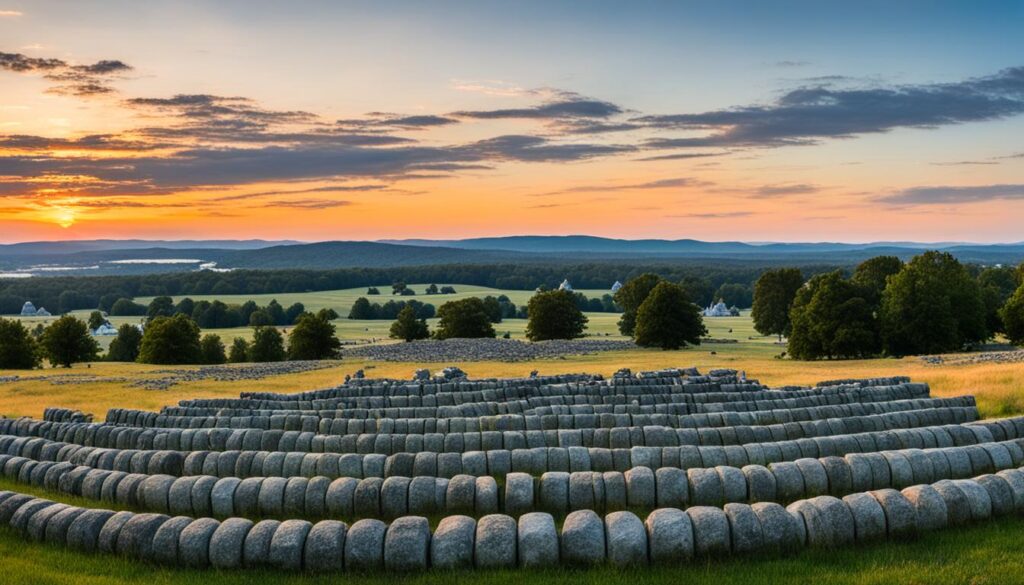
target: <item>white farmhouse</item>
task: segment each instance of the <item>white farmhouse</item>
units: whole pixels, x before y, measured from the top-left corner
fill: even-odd
[[[571,284],[568,280],[567,277],[559,286],[559,290],[561,290],[571,292],[573,291],[573,288]]]
[[[108,336],[117,335],[117,329],[112,326],[109,322],[106,322],[101,325],[92,331],[93,336]]]
[[[722,300],[718,300],[720,301],[711,305],[702,311],[705,317],[727,317],[733,314]]]
[[[31,301],[26,301],[23,306],[21,312],[21,316],[35,316],[37,311],[37,310]]]

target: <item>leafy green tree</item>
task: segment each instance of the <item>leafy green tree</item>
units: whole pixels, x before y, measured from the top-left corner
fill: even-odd
[[[366,297],[359,297],[353,304],[347,319],[358,320],[365,320],[374,319],[375,317],[373,306]]]
[[[426,289],[425,293],[429,295],[438,294],[439,290],[436,284],[430,284]]]
[[[633,336],[636,323],[638,309],[650,293],[663,279],[654,273],[646,273],[626,281],[613,297],[617,305],[621,307],[623,312],[618,323],[619,331],[626,336]]]
[[[91,312],[89,317],[88,324],[90,330],[94,330],[106,323],[106,319],[101,312],[97,310]]]
[[[74,362],[92,361],[97,359],[100,348],[98,343],[90,334],[86,323],[70,315],[65,315],[55,321],[46,328],[41,338],[40,343],[44,355],[53,366],[59,365],[68,368]]]
[[[705,307],[714,302],[715,297],[713,288],[711,283],[708,279],[696,276],[685,276],[679,281],[679,285],[683,288],[689,298],[701,307]]]
[[[438,339],[459,338],[495,338],[495,331],[482,299],[475,297],[469,297],[464,299],[446,302],[437,311],[439,322],[433,336]]]
[[[112,316],[145,316],[147,313],[147,306],[135,303],[131,299],[125,298],[121,298],[114,302],[109,313]]]
[[[788,336],[790,328],[790,308],[798,290],[803,284],[803,276],[798,268],[780,268],[765,271],[755,283],[752,307],[752,316],[755,329],[763,335],[778,335],[780,340],[784,336]]]
[[[184,314],[178,314],[172,317],[161,316],[154,319],[146,326],[141,341],[138,358],[138,362],[153,364],[193,364],[200,363],[202,359],[200,340],[200,328],[194,321]]]
[[[158,296],[152,300],[147,309],[147,319],[150,320],[160,316],[171,316],[175,314],[175,306],[171,297],[167,296]]]
[[[430,334],[428,326],[425,320],[417,318],[416,312],[412,306],[408,305],[399,312],[396,319],[390,327],[389,336],[394,339],[401,339],[407,342],[428,338]]]
[[[998,333],[1004,332],[1004,326],[1001,316],[1001,310],[1018,287],[1016,280],[1015,270],[1010,267],[989,267],[984,269],[979,273],[977,278],[986,312],[986,326],[989,333],[993,336]]]
[[[102,295],[99,300],[98,309],[109,314],[110,314],[114,303],[121,297],[114,293],[108,293]]]
[[[582,336],[587,323],[588,319],[579,308],[573,294],[567,291],[557,290],[546,292],[536,293],[531,297],[527,306],[527,312],[529,319],[526,330],[526,337],[532,341],[539,341],[557,339],[574,339]]]
[[[40,366],[40,353],[36,341],[31,335],[26,327],[18,320],[0,318],[0,369],[33,369]]]
[[[275,362],[284,361],[286,355],[283,336],[276,327],[266,326],[255,327],[253,334],[253,340],[250,346],[249,359],[253,362]]]
[[[332,321],[338,319],[339,315],[335,309],[331,308],[323,308],[318,311],[317,316],[328,321]]]
[[[366,294],[369,295],[379,295],[381,294],[378,288],[376,287],[369,287]]]
[[[501,304],[496,297],[489,295],[483,298],[484,308],[488,315],[488,317],[492,323],[501,323],[503,316],[503,312]]]
[[[123,324],[118,329],[117,335],[110,345],[107,355],[107,360],[118,362],[134,362],[138,359],[143,333],[139,328],[131,324]]]
[[[269,326],[274,325],[273,319],[267,311],[262,308],[251,313],[248,323],[249,325],[254,327],[263,326]]]
[[[456,289],[452,286],[443,286],[440,290],[440,294],[456,294]]]
[[[287,321],[284,309],[274,298],[266,307],[265,310],[270,316],[275,325],[285,325],[290,324]]]
[[[335,333],[337,328],[330,321],[312,313],[304,313],[298,317],[296,324],[289,333],[288,354],[288,360],[314,360],[331,359],[337,357],[340,350],[341,344]]]
[[[1010,342],[1016,345],[1024,345],[1024,285],[1021,285],[1007,301],[1000,311],[1000,316],[1004,329],[1006,335]]]
[[[179,313],[191,316],[194,310],[195,306],[195,302],[190,297],[185,297],[180,301],[176,304],[174,310],[177,315]]]
[[[638,345],[645,347],[659,347],[665,350],[678,349],[688,344],[699,345],[702,337],[707,334],[699,307],[690,300],[682,287],[663,280],[652,290],[637,310],[635,330],[635,340]]]
[[[231,363],[242,363],[248,360],[250,349],[249,343],[244,338],[234,337],[229,353],[228,360]]]
[[[200,360],[202,364],[217,365],[225,363],[227,359],[225,352],[225,347],[219,335],[213,334],[205,334],[200,341]]]
[[[841,271],[814,276],[798,291],[791,310],[791,330],[786,351],[793,357],[802,360],[863,358],[877,354],[880,350],[877,320],[872,305],[863,297],[865,289],[844,278]]]
[[[904,263],[900,258],[893,256],[877,256],[864,261],[856,267],[851,278],[852,283],[862,288],[864,298],[874,307],[876,311],[881,302],[882,295],[887,285],[888,278],[897,274],[902,270]]]
[[[392,295],[397,295],[404,294],[404,291],[408,289],[407,284],[401,281],[396,281],[392,286]]]
[[[258,306],[253,300],[249,300],[238,307],[237,311],[238,313],[238,322],[242,325],[251,324],[251,316],[260,309]]]
[[[968,343],[980,341],[986,338],[985,311],[978,283],[950,253],[929,251],[913,258],[898,274],[889,278],[883,297],[880,315],[883,347],[888,354],[896,356],[923,354],[958,350]]]
[[[295,324],[300,316],[305,313],[305,307],[301,302],[297,302],[289,306],[285,311],[285,320],[287,325]]]
[[[753,291],[749,286],[738,283],[724,283],[717,289],[713,298],[722,300],[727,306],[732,307],[747,308],[751,307],[753,300]]]

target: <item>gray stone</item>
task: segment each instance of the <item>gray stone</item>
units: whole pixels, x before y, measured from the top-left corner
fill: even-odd
[[[954,484],[959,488],[966,498],[971,512],[971,519],[975,521],[985,520],[991,517],[992,513],[992,503],[990,493],[981,485],[973,480],[954,480]]]
[[[125,523],[117,537],[116,550],[119,554],[147,561],[153,560],[152,548],[154,536],[162,524],[169,520],[168,515],[152,513],[137,514]]]
[[[829,490],[828,479],[826,472],[822,464],[818,459],[806,458],[801,458],[794,462],[802,475],[804,486],[804,497],[808,498],[821,495],[827,494]]]
[[[243,567],[243,553],[246,536],[255,524],[251,520],[243,518],[229,518],[222,521],[211,538],[209,548],[209,558],[211,566],[217,569],[237,569]]]
[[[945,502],[940,494],[930,485],[922,484],[903,489],[902,493],[914,507],[917,518],[917,529],[922,532],[941,529],[946,527],[948,523],[948,515]]]
[[[833,546],[834,538],[831,530],[832,526],[825,514],[809,500],[800,500],[787,506],[787,511],[801,519],[805,530],[807,546],[819,548],[828,548]]]
[[[756,515],[761,525],[763,546],[766,551],[773,552],[788,552],[798,550],[803,546],[801,536],[803,525],[797,526],[799,520],[780,505],[773,502],[759,502],[751,505],[751,509]]]
[[[493,477],[487,476],[476,477],[475,484],[475,510],[476,514],[481,515],[491,514],[499,512],[499,492],[497,482]]]
[[[323,520],[313,525],[307,536],[303,556],[303,566],[305,570],[315,573],[335,572],[340,571],[344,568],[344,546],[347,530],[347,524],[336,520]]]
[[[178,542],[181,533],[194,519],[187,516],[176,516],[162,524],[153,538],[153,560],[158,563],[174,566],[178,563],[179,557]]]
[[[727,503],[723,509],[729,522],[732,552],[738,554],[748,554],[758,551],[764,547],[764,539],[760,520],[749,505],[738,503]]]
[[[692,505],[699,506],[709,506],[720,505],[724,503],[724,490],[721,477],[715,468],[692,468],[687,470],[687,476],[690,489],[689,500]]]
[[[355,522],[350,526],[345,542],[345,567],[349,570],[375,570],[383,568],[384,543],[387,525],[377,519],[366,519]]]
[[[333,517],[338,517],[351,518],[354,514],[354,493],[359,481],[359,480],[349,477],[342,477],[331,482],[326,494],[325,503],[327,514]]]
[[[283,515],[287,517],[303,516],[305,513],[305,500],[306,490],[309,480],[304,477],[293,477],[289,479],[285,489],[283,503]]]
[[[983,487],[988,493],[991,501],[992,516],[1002,516],[1011,514],[1015,512],[1015,507],[1013,491],[1008,483],[1001,477],[997,475],[987,474],[975,478],[974,481]]]
[[[861,453],[850,453],[844,457],[850,469],[851,475],[851,491],[855,493],[865,492],[873,488],[873,481],[871,465]]]
[[[532,511],[534,506],[534,486],[532,476],[526,473],[516,472],[506,475],[505,490],[505,513],[516,516]]]
[[[746,477],[739,468],[730,466],[717,466],[716,470],[722,481],[724,500],[726,502],[732,502],[741,503],[748,501],[748,494]]]
[[[262,520],[251,527],[245,538],[243,549],[243,563],[246,568],[264,567],[269,566],[269,559],[271,544],[274,534],[281,524],[279,520]]]
[[[852,471],[846,460],[840,457],[832,456],[828,456],[820,459],[828,480],[830,494],[836,496],[841,496],[851,492],[853,488],[853,482]]]
[[[624,476],[622,472],[614,471],[607,471],[602,474],[601,478],[604,491],[604,508],[609,511],[621,510],[627,508],[627,490]]]
[[[891,487],[895,489],[901,489],[914,483],[913,469],[907,459],[902,453],[894,451],[888,451],[881,454],[886,458],[889,465],[891,476]]]
[[[517,533],[518,541],[517,546],[519,566],[525,568],[547,568],[557,566],[559,561],[559,544],[557,531],[553,517],[549,514],[541,512],[533,512],[519,516]]]
[[[164,513],[169,510],[168,496],[170,488],[177,479],[177,478],[167,475],[151,475],[143,481],[140,487],[141,495],[141,499],[145,508],[152,511]]]
[[[98,536],[96,550],[105,553],[115,553],[118,538],[123,527],[136,514],[126,511],[116,513],[108,518],[101,529]],[[49,529],[47,532],[47,541],[52,542],[49,536]],[[59,516],[64,514],[70,511],[66,511],[58,515]],[[53,518],[50,524],[54,524]]]
[[[902,537],[914,534],[917,529],[917,521],[915,508],[903,494],[893,489],[884,489],[869,492],[879,503],[885,512],[887,528],[887,532],[890,537]]]
[[[660,508],[668,508],[672,507],[685,508],[689,500],[689,487],[685,471],[675,467],[664,467],[655,470],[656,498],[656,505]]]
[[[626,485],[628,507],[640,509],[653,509],[656,504],[656,496],[655,475],[650,467],[634,467],[623,473]],[[611,551],[609,551],[609,560],[611,560]]]
[[[393,521],[388,528],[385,536],[384,549],[384,565],[387,570],[404,572],[421,570],[425,570],[428,566],[429,552],[431,536],[429,524],[425,517],[413,516],[406,516]]]
[[[517,525],[515,520],[507,515],[493,514],[482,517],[477,523],[474,555],[476,568],[492,568],[515,567],[517,558]]]
[[[794,462],[774,462],[769,465],[769,469],[775,477],[776,483],[776,494],[779,501],[783,502],[790,501],[803,496],[805,492],[803,476]]]
[[[269,477],[263,479],[259,489],[258,502],[258,508],[260,515],[264,516],[279,517],[283,515],[284,495],[288,482],[288,478],[278,477]]]
[[[855,540],[855,529],[854,520],[848,507],[843,501],[831,496],[818,496],[809,501],[820,510],[826,522],[830,525],[829,532],[831,536],[832,546],[841,546],[852,544]]]
[[[234,504],[234,500],[235,490],[242,481],[237,478],[224,478],[216,480],[210,495],[211,505],[211,511],[214,517],[226,518],[231,516],[235,513]]]
[[[437,526],[431,540],[431,565],[436,568],[443,569],[451,569],[468,568],[473,566],[473,560],[476,526],[476,522],[472,517],[455,515],[443,518]]]
[[[476,478],[472,476],[463,474],[458,474],[451,478],[447,486],[445,504],[446,511],[456,513],[473,513],[475,508],[476,484]]]
[[[661,508],[650,513],[644,523],[646,528],[649,546],[649,559],[652,564],[676,564],[688,561],[694,556],[694,541],[692,524],[687,513],[675,508]]]
[[[579,566],[588,566],[603,563],[605,559],[605,541],[604,524],[601,518],[592,510],[578,510],[567,515],[562,525],[562,531],[560,537],[560,558],[564,564]]]
[[[759,465],[746,465],[741,470],[746,480],[748,496],[748,501],[753,502],[774,502],[776,499],[776,482],[774,474],[766,467]]]
[[[1024,473],[1018,469],[1006,469],[995,474],[1002,478],[1010,486],[1013,496],[1015,509],[1018,513],[1024,511]]]
[[[395,476],[384,479],[381,488],[381,511],[382,517],[390,519],[405,516],[408,512],[408,498],[410,479],[405,477],[399,477]]]
[[[886,537],[886,519],[884,510],[876,499],[868,493],[855,493],[844,496],[843,500],[851,512],[854,522],[855,539],[859,542],[864,542],[882,539]]]
[[[210,518],[198,518],[181,531],[178,543],[178,549],[179,561],[185,566],[197,568],[204,568],[210,566],[210,543],[213,535],[220,525],[218,520]]]
[[[716,556],[729,554],[731,546],[731,538],[728,518],[721,508],[705,506],[693,506],[688,509],[687,513],[691,519],[694,536],[694,551],[697,556]]]
[[[56,503],[50,500],[39,498],[35,498],[24,503],[12,514],[8,524],[15,530],[21,533],[25,533],[29,522],[32,516],[45,509],[54,506]]]
[[[949,526],[957,526],[969,523],[972,519],[971,507],[964,492],[950,480],[943,480],[936,483],[932,486],[943,499],[947,510],[947,518]]]
[[[408,509],[411,514],[429,514],[437,511],[435,494],[436,484],[434,477],[421,477],[412,477],[409,484],[408,493]],[[351,506],[351,496],[349,496],[349,501]],[[330,501],[330,491],[328,498]]]
[[[66,542],[69,547],[84,552],[96,552],[100,533],[104,525],[116,513],[110,510],[93,509],[85,511],[76,517],[70,525],[66,533]]]
[[[275,531],[271,541],[268,559],[270,566],[279,569],[293,571],[300,570],[303,566],[302,561],[306,538],[312,527],[310,521],[290,519],[283,521]]]
[[[192,477],[182,477],[175,480],[171,485],[167,493],[168,505],[167,511],[171,514],[176,515],[192,515],[192,504],[191,497],[192,489],[198,478],[194,476]]]

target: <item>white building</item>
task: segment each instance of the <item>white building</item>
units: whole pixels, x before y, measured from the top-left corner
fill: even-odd
[[[621,289],[623,285],[620,281],[616,281],[611,287],[611,293],[613,294],[617,292]]]
[[[559,286],[559,290],[567,291],[572,292],[573,288],[571,284],[568,280],[567,277]]]
[[[113,327],[110,323],[104,323],[99,327],[93,330],[92,333],[95,336],[108,336],[117,335],[117,329]]]
[[[711,305],[702,311],[705,317],[727,317],[733,314],[722,300],[718,300],[720,301]]]
[[[37,311],[35,307],[32,302],[26,300],[21,311],[21,316],[35,316]]]

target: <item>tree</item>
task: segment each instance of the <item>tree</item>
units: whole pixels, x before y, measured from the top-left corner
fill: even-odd
[[[300,316],[305,313],[305,307],[301,302],[297,302],[289,306],[285,311],[285,318],[286,324],[295,324]]]
[[[167,296],[158,296],[152,300],[147,309],[147,319],[150,320],[160,316],[171,316],[175,314],[175,306],[171,297]]]
[[[228,361],[232,363],[242,363],[248,360],[250,349],[249,343],[245,339],[237,337],[233,339],[228,358]]]
[[[267,311],[262,308],[251,313],[249,318],[248,325],[253,327],[274,325],[273,319]]]
[[[29,331],[18,319],[0,319],[0,369],[33,369],[40,366],[39,349],[35,340],[31,335]]]
[[[123,324],[118,329],[117,335],[111,343],[106,356],[107,360],[119,362],[134,362],[138,359],[143,332],[133,324]]]
[[[623,313],[618,323],[619,329],[622,334],[628,336],[633,336],[635,327],[638,309],[650,293],[663,279],[654,273],[646,273],[628,280],[616,293],[613,298],[622,309]]]
[[[250,346],[249,359],[253,362],[276,362],[283,361],[286,356],[283,337],[276,327],[264,326],[254,328],[253,336],[253,340]]]
[[[1007,301],[1000,311],[999,315],[1004,328],[1005,333],[1010,342],[1016,345],[1024,345],[1024,285],[1021,285]]]
[[[456,289],[452,286],[444,286],[440,288],[440,294],[456,294]]]
[[[880,304],[882,295],[887,285],[888,278],[900,272],[903,267],[903,262],[900,258],[893,256],[878,256],[866,260],[857,266],[851,278],[852,283],[864,289],[864,297],[872,306],[876,307]]]
[[[479,297],[470,297],[464,299],[446,302],[437,311],[439,321],[433,337],[438,339],[459,338],[478,338],[495,337],[495,332],[483,302]]]
[[[588,319],[579,308],[573,294],[567,291],[555,290],[547,292],[536,293],[530,299],[527,306],[528,322],[526,330],[526,337],[532,341],[539,341],[557,339],[574,339],[582,336],[587,323]]]
[[[238,320],[241,325],[251,324],[251,316],[260,309],[258,306],[253,300],[249,300],[238,307]]]
[[[689,298],[701,307],[705,307],[713,303],[715,298],[714,291],[711,283],[708,279],[695,276],[685,276],[679,281],[679,285],[683,288]]]
[[[338,319],[339,315],[335,309],[331,308],[323,308],[318,311],[317,315],[324,319],[328,321],[332,321]]]
[[[193,364],[200,363],[202,356],[200,341],[200,328],[193,320],[183,314],[179,314],[172,317],[161,316],[156,318],[147,325],[142,337],[138,358],[138,362],[153,364]]]
[[[392,295],[400,294],[404,294],[404,291],[407,290],[407,284],[401,281],[396,281],[392,286]]]
[[[215,334],[205,334],[200,341],[200,360],[201,364],[216,365],[226,363],[225,347],[220,337]]]
[[[436,284],[430,284],[426,289],[425,293],[428,295],[438,294],[439,290]]]
[[[109,313],[112,316],[143,316],[147,314],[147,307],[144,305],[138,304],[127,298],[121,298],[114,302]]]
[[[429,329],[425,320],[417,318],[416,313],[412,306],[408,305],[399,312],[396,319],[390,327],[389,336],[395,339],[401,339],[407,342],[428,338],[430,334]]]
[[[986,327],[991,336],[1004,332],[1004,324],[1001,317],[1001,310],[1018,287],[1016,280],[1015,270],[1010,267],[989,267],[984,269],[979,273],[977,278],[986,312]]]
[[[638,345],[645,347],[659,347],[665,350],[681,348],[688,344],[699,345],[702,336],[707,334],[699,307],[690,300],[683,288],[670,282],[662,281],[650,293],[637,310],[635,330],[635,340]]]
[[[106,319],[100,311],[96,310],[91,312],[89,317],[88,324],[90,330],[94,330],[100,327],[105,323],[106,323]]]
[[[381,294],[378,288],[376,287],[369,287],[366,294],[369,295],[379,295]]]
[[[968,343],[979,341],[987,337],[984,306],[977,282],[951,254],[937,251],[929,251],[914,258],[897,274],[889,278],[883,296],[880,314],[883,348],[890,355],[898,356],[958,350]]]
[[[789,334],[790,326],[789,312],[797,291],[803,284],[803,276],[798,268],[781,268],[772,270],[766,270],[755,283],[752,307],[752,316],[755,329],[763,335],[778,335],[781,342],[782,337]]]
[[[176,314],[179,313],[191,316],[194,310],[195,306],[195,302],[190,297],[185,297],[180,301],[176,304],[174,310]]]
[[[282,306],[274,298],[266,307],[265,309],[272,319],[273,324],[278,325],[285,325],[287,324],[285,312]]]
[[[503,316],[503,312],[501,304],[496,297],[489,295],[483,298],[483,302],[484,308],[488,315],[488,317],[492,323],[501,323]]]
[[[366,297],[359,297],[353,304],[347,319],[358,320],[367,320],[375,318],[373,307]]]
[[[803,360],[864,358],[877,354],[880,349],[877,320],[872,305],[864,296],[865,289],[844,278],[841,270],[816,276],[798,291],[791,310],[791,329],[787,349],[792,357]]]
[[[40,342],[43,353],[50,363],[55,366],[59,365],[68,368],[74,362],[91,361],[97,359],[100,348],[98,343],[90,334],[86,323],[70,315],[65,315],[55,321],[45,329]]]
[[[304,313],[299,316],[295,326],[289,334],[288,353],[288,360],[317,360],[336,358],[342,345],[336,336],[336,327],[330,321],[312,313]]]

